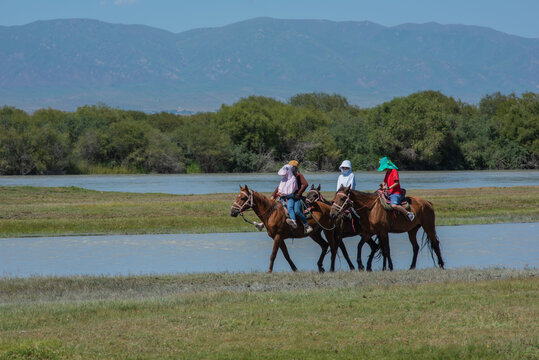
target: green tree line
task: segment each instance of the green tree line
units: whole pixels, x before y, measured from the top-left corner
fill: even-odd
[[[505,95],[498,93],[484,96],[478,105],[470,105],[434,91],[424,91],[394,99],[372,108],[361,108],[351,105],[342,95],[319,93],[297,94],[285,102],[266,97],[254,96],[242,99],[231,105],[223,105],[217,112],[177,115],[165,112],[152,114],[136,111],[122,110],[101,105],[83,106],[72,112],[44,108],[31,114],[16,108],[5,106],[0,109],[0,175],[49,174],[247,172],[275,171],[285,161],[296,158],[305,170],[335,170],[343,159],[350,159],[357,170],[374,170],[380,157],[387,156],[402,169],[423,170],[508,169],[537,169],[539,156],[539,93],[530,93]]]

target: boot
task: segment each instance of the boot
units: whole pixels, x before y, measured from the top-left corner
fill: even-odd
[[[296,221],[292,219],[286,219],[287,224],[288,224],[294,229],[298,228],[297,227]]]

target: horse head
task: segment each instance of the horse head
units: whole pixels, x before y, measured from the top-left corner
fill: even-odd
[[[306,197],[305,202],[309,207],[311,205],[318,201],[322,201],[322,196],[320,191],[321,187],[319,184],[317,188],[315,188],[313,184],[310,189],[305,196]]]
[[[240,192],[237,196],[231,208],[230,213],[231,217],[236,217],[244,211],[253,207],[253,191],[249,189],[246,184],[245,187],[241,187],[239,184]]]
[[[350,191],[351,185],[345,188],[342,184],[340,188],[337,192],[333,200],[333,204],[330,212],[330,216],[335,219],[343,212],[352,206],[353,202],[350,198]]]

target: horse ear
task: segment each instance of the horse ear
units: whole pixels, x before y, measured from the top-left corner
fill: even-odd
[[[247,192],[249,190],[247,184],[245,184],[245,188],[244,188]]]
[[[347,193],[350,191],[351,185],[350,185],[343,190]]]
[[[311,185],[311,189],[309,190],[313,190],[314,189],[314,185],[315,184]]]
[[[239,184],[240,191],[244,190],[243,189],[241,186],[241,184]]]
[[[321,189],[321,185],[319,184],[317,188],[318,191],[322,190]]]

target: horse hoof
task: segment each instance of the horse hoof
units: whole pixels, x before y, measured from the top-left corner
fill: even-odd
[[[365,270],[364,266],[359,266],[358,269],[358,271],[364,271]]]
[[[319,272],[321,273],[325,273],[325,269],[323,267],[319,267]]]
[[[273,272],[272,271],[270,268],[268,271],[267,269],[267,272],[268,274]]]
[[[367,268],[366,272],[367,271],[368,272],[372,272],[372,268]]]

